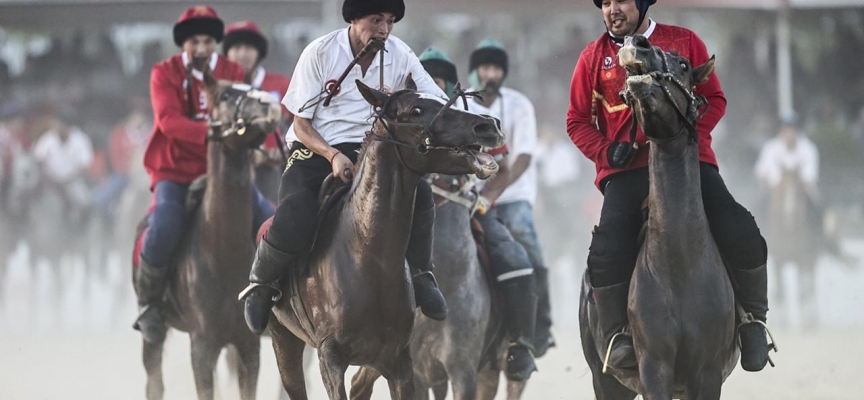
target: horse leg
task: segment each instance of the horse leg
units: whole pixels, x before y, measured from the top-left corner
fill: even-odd
[[[162,359],[164,342],[152,343],[143,340],[143,363],[147,374],[146,393],[147,400],[161,400],[164,395],[164,388],[162,370]]]
[[[250,333],[246,332],[243,339],[239,343],[234,345],[239,357],[239,362],[236,366],[241,399],[244,400],[254,400],[256,396],[257,386],[260,364],[260,341],[259,337]]]
[[[448,386],[447,382],[443,382],[433,386],[431,389],[435,400],[445,400],[447,393]],[[470,393],[469,397],[464,397],[470,399],[476,398],[476,393]],[[475,392],[476,392],[476,375],[475,377]]]
[[[816,276],[815,272],[816,264],[816,260],[808,261],[799,263],[798,269],[799,293],[799,306],[802,311],[802,325],[804,329],[812,329],[816,327],[818,323],[818,318],[815,294],[815,282]]]
[[[653,358],[648,354],[642,354],[639,360],[639,373],[643,388],[643,398],[646,400],[671,400],[673,395],[672,388],[674,376],[674,372],[671,367],[671,363],[666,362],[662,362]]]
[[[512,381],[508,380],[507,385],[507,400],[517,400],[521,399],[522,395],[527,384],[527,380],[521,381]]]
[[[714,371],[714,373],[707,373],[707,371],[701,371],[698,377],[691,376],[690,383],[687,389],[688,393],[687,400],[719,400],[721,395],[722,375],[721,371]]]
[[[454,400],[471,400],[475,399],[478,390],[477,373],[470,368],[471,363],[461,363],[454,365],[448,365],[447,372],[448,377],[453,389],[453,396]],[[446,394],[447,385],[444,383],[444,394]],[[433,387],[433,392],[435,391],[435,387]],[[441,399],[445,398],[442,395]],[[436,399],[438,398],[436,393]]]
[[[373,392],[373,387],[375,382],[381,375],[380,373],[372,368],[366,367],[362,367],[358,371],[352,378],[350,394],[350,400],[370,400]]]
[[[292,400],[307,400],[305,381],[303,363],[303,354],[306,346],[304,342],[291,333],[286,327],[278,323],[275,316],[271,315],[270,324],[269,323],[272,342],[283,387],[288,396]]]
[[[319,347],[319,360],[322,378],[324,382],[325,388],[329,396],[330,400],[346,400],[348,399],[345,387],[344,376],[347,369],[348,362],[342,351],[336,343],[328,339],[323,342]]]
[[[214,400],[214,376],[215,368],[221,348],[208,340],[197,335],[191,335],[191,355],[194,377],[199,400]]]
[[[477,383],[478,381],[476,399],[481,400],[493,400],[495,397],[499,383],[500,377],[500,371],[489,363],[482,367],[477,375]]]
[[[410,348],[405,347],[389,368],[388,374],[386,375],[391,394],[391,399],[396,400],[414,400],[416,395],[415,382],[415,377],[413,369],[413,364],[410,353]],[[428,398],[428,389],[425,394]]]

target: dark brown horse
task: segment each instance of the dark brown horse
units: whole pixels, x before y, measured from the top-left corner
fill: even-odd
[[[692,95],[695,85],[708,79],[714,67],[713,58],[703,65],[691,69],[688,60],[652,47],[645,37],[637,35],[619,51],[619,60],[628,72],[625,94],[636,120],[651,141],[649,160],[649,215],[645,237],[631,281],[628,310],[639,371],[610,368],[608,374],[602,357],[607,351],[598,327],[596,308],[589,301],[584,284],[580,302],[580,322],[583,350],[591,370],[597,399],[633,399],[639,392],[647,400],[681,398],[691,400],[719,399],[722,383],[735,367],[739,353],[736,343],[736,312],[732,286],[709,228],[702,200],[697,138],[695,123],[698,118],[698,100]]]
[[[273,130],[280,112],[276,99],[267,93],[242,85],[215,81],[210,74],[204,74],[211,103],[215,105],[211,112],[211,127],[208,134],[206,188],[200,205],[189,217],[187,231],[177,249],[164,309],[166,321],[170,327],[190,333],[192,364],[199,400],[214,399],[214,369],[221,349],[232,345],[239,359],[237,374],[242,400],[255,399],[259,368],[260,338],[251,333],[245,325],[242,305],[236,301],[236,294],[246,286],[249,265],[254,256],[252,205],[251,161],[253,149],[263,141],[266,133]],[[144,341],[143,356],[147,376],[147,398],[153,400],[163,398],[162,365],[163,342],[151,343]]]
[[[446,107],[442,100],[416,92],[410,77],[406,89],[388,96],[357,81],[357,85],[364,98],[379,111],[358,161],[358,174],[348,192],[321,223],[318,239],[309,256],[309,273],[299,278],[296,286],[299,296],[290,302],[291,284],[283,283],[284,298],[274,308],[275,319],[271,319],[270,329],[284,387],[292,400],[307,399],[302,366],[302,352],[306,343],[317,348],[325,387],[331,399],[347,399],[344,377],[348,365],[370,366],[380,372],[388,381],[393,399],[413,399],[415,395],[414,375],[409,347],[415,318],[413,294],[405,259],[412,218],[416,187],[424,174],[435,172],[451,174],[475,173],[482,178],[490,177],[498,168],[490,155],[479,152],[480,146],[497,147],[503,142],[503,135],[492,119]],[[295,309],[291,303],[303,305]]]

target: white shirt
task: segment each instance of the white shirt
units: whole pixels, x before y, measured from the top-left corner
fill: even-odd
[[[759,157],[755,167],[755,174],[761,180],[766,182],[773,188],[780,183],[784,172],[797,170],[802,183],[815,185],[818,181],[819,167],[819,158],[818,151],[814,143],[805,136],[798,134],[795,147],[791,150],[782,137],[775,137],[766,142],[761,149]]]
[[[54,181],[64,183],[69,181],[83,170],[89,167],[93,159],[93,152],[90,138],[77,128],[71,128],[68,139],[63,143],[58,133],[54,131],[45,132],[38,140],[33,151],[34,155],[44,166],[46,175]]]
[[[323,101],[327,94],[324,89],[328,83],[335,83],[354,58],[349,42],[348,27],[330,33],[313,41],[302,52],[295,68],[289,88],[281,103],[294,115],[311,120],[313,128],[331,145],[361,142],[372,123],[373,107],[362,97],[354,80],[360,80],[370,87],[380,89],[380,58],[384,53],[384,91],[390,93],[404,89],[407,77],[410,72],[420,92],[446,98],[443,92],[425,70],[412,50],[403,42],[391,34],[385,42],[386,52],[378,52],[363,77],[360,65],[355,65],[342,83],[339,93],[333,97],[329,106],[324,108]],[[293,123],[286,134],[286,143],[292,143],[297,138]]]
[[[534,108],[531,102],[525,95],[511,88],[501,87],[499,97],[487,108],[473,100],[469,101],[469,111],[479,114],[492,116],[501,120],[501,126],[510,155],[507,159],[511,167],[518,156],[524,154],[532,157],[531,162],[528,167],[520,177],[506,188],[496,202],[502,204],[520,201],[526,201],[533,205],[537,195],[537,178],[536,153],[538,145],[536,121]]]

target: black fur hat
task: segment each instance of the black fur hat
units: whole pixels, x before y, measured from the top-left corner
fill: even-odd
[[[469,71],[472,72],[482,65],[489,64],[496,65],[502,68],[505,76],[507,75],[509,68],[508,56],[501,43],[493,39],[484,39],[470,55]]]
[[[405,11],[405,5],[403,0],[345,0],[342,9],[343,18],[346,23],[351,23],[352,20],[364,17],[371,14],[386,12],[392,13],[395,17],[395,22],[399,22],[404,17]]]
[[[258,61],[263,60],[268,55],[268,42],[256,24],[251,21],[241,21],[243,22],[232,23],[226,28],[226,32],[224,36],[223,51],[226,56],[231,47],[240,44],[247,44],[253,46],[258,50],[259,54]]]

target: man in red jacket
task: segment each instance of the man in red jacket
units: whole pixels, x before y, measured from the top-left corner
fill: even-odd
[[[244,71],[240,65],[220,57],[216,51],[217,44],[223,37],[224,25],[212,7],[200,5],[186,9],[172,29],[175,45],[182,47],[182,52],[155,65],[151,73],[150,91],[154,115],[154,129],[145,154],[144,163],[150,177],[154,200],[139,260],[137,287],[140,314],[135,325],[147,341],[158,342],[164,338],[166,328],[159,307],[174,250],[185,229],[184,210],[188,187],[193,180],[206,173],[206,137],[208,130],[206,119],[209,107],[202,71],[209,69],[217,80],[243,81]],[[251,194],[254,199],[253,217],[256,228],[274,213],[272,205],[264,199],[256,189]]]
[[[571,140],[596,165],[597,177],[595,183],[605,196],[599,224],[595,229],[588,258],[589,276],[606,345],[628,324],[627,301],[630,280],[639,250],[637,239],[642,223],[641,205],[648,193],[648,160],[647,139],[639,129],[636,148],[628,144],[632,112],[617,96],[624,85],[626,72],[617,62],[617,54],[626,36],[637,34],[649,37],[652,44],[666,51],[674,51],[687,58],[695,65],[701,65],[709,59],[706,46],[695,33],[683,28],[657,23],[646,17],[648,7],[657,0],[592,0],[602,11],[607,30],[581,53],[572,78],[567,128]],[[764,324],[767,312],[766,244],[751,214],[731,196],[718,172],[717,163],[711,144],[711,132],[725,112],[726,101],[717,78],[713,73],[708,81],[696,87],[696,95],[705,96],[711,108],[697,123],[702,188],[705,211],[717,245],[737,284],[736,297],[745,310]],[[740,326],[742,368],[751,371],[761,370],[767,362],[768,344],[763,326],[757,322]],[[631,368],[637,366],[631,337],[625,334],[617,337],[613,344],[609,364],[619,368]]]
[[[260,64],[266,57],[268,53],[268,41],[259,28],[253,21],[243,21],[229,24],[226,30],[223,45],[223,52],[229,60],[239,63],[247,72],[247,78],[251,85],[269,92],[278,99],[282,99],[287,92],[290,81],[288,77],[265,70]],[[264,145],[266,152],[263,157],[256,157],[255,178],[256,184],[270,201],[274,203],[278,201],[278,189],[284,162],[280,148],[285,151],[285,144],[278,131],[267,136]],[[286,129],[292,123],[293,115],[282,105],[282,120],[279,126]]]

